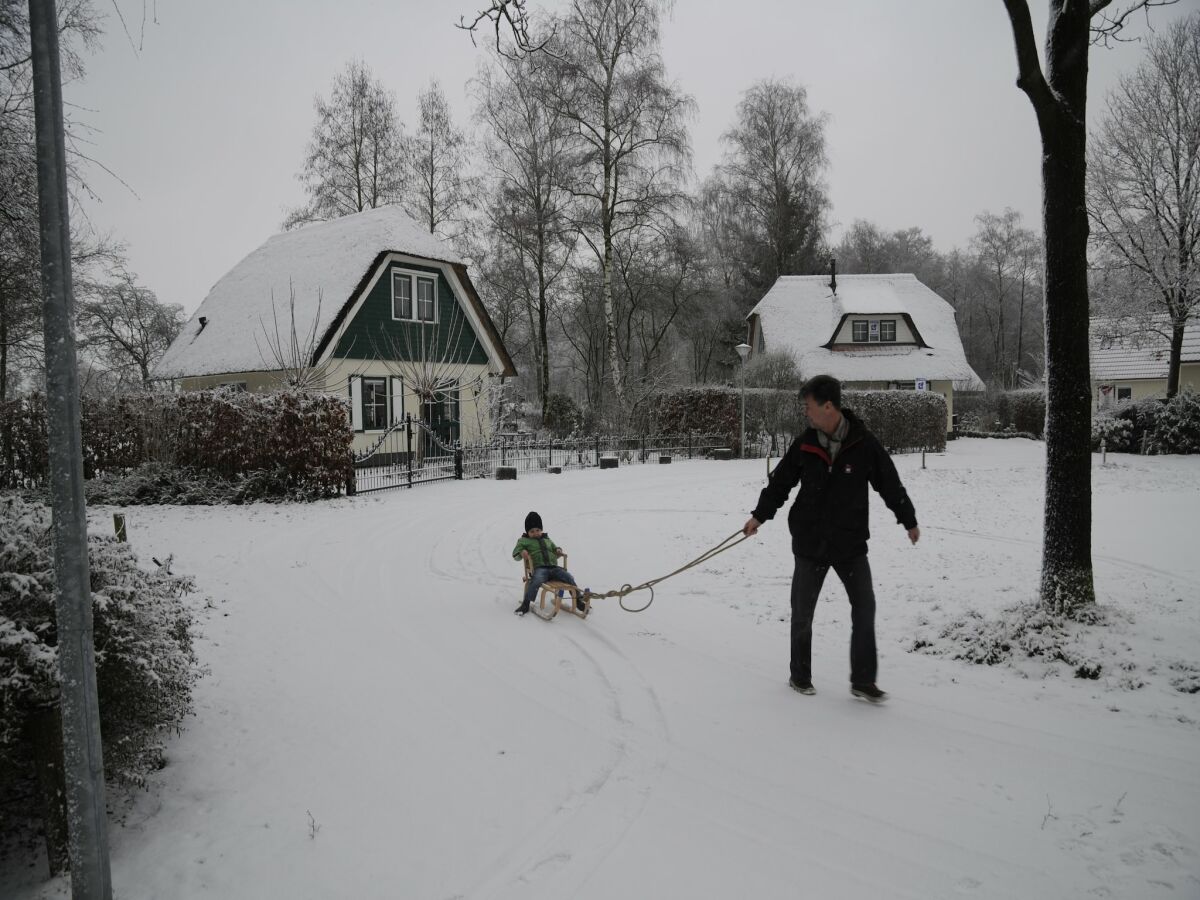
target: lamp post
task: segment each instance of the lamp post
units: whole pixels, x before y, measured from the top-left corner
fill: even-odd
[[[744,371],[746,359],[751,349],[750,345],[743,343],[739,343],[735,348],[741,360],[740,372],[741,392],[741,415],[740,438],[740,456],[745,459],[745,394]]]

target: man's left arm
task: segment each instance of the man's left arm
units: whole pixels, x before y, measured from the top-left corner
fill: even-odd
[[[913,505],[902,483],[891,457],[876,439],[874,443],[875,462],[869,477],[870,482],[896,517],[898,522],[906,529],[911,542],[915,544],[919,540],[920,533]]]

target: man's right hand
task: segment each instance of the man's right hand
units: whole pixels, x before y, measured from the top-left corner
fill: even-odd
[[[759,521],[752,517],[743,525],[742,533],[746,536],[752,536],[756,534],[761,524]]]

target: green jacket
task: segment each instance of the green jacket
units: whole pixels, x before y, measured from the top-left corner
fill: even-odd
[[[512,554],[514,559],[521,559],[522,551],[527,551],[530,555],[533,567],[554,566],[559,565],[556,545],[544,531],[542,537],[535,539],[524,534],[519,538]]]

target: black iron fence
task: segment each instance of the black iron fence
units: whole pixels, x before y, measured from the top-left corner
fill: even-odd
[[[665,458],[680,460],[732,455],[730,436],[721,434],[596,435],[565,438],[549,438],[523,434],[499,435],[486,442],[447,444],[422,421],[406,415],[354,459],[354,489],[360,493],[455,479],[494,478],[500,468],[512,469],[513,473],[596,467],[611,464],[618,466],[649,463],[658,464]]]

